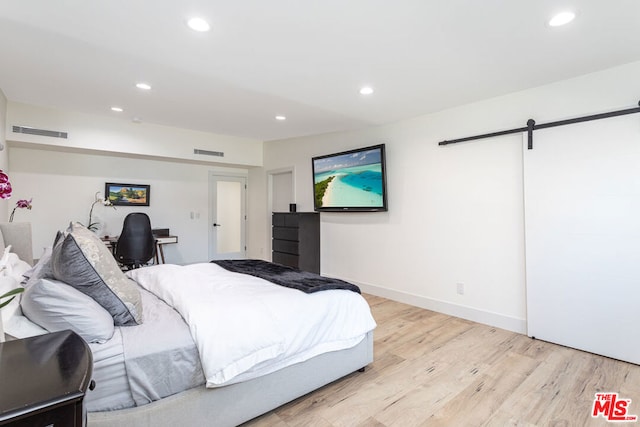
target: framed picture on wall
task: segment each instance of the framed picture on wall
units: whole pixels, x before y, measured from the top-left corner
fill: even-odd
[[[150,185],[131,184],[111,183],[105,183],[105,196],[114,206],[150,206]]]

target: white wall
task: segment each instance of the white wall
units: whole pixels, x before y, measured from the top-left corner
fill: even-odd
[[[151,207],[138,209],[149,214],[154,227],[169,227],[180,239],[178,245],[167,245],[165,251],[167,262],[186,263],[208,260],[208,171],[216,171],[247,174],[247,167],[262,165],[262,141],[144,123],[136,123],[120,118],[98,116],[5,101],[0,103],[2,116],[1,139],[7,139],[10,151],[8,168],[14,189],[14,200],[33,198],[33,211],[18,210],[14,221],[31,221],[33,230],[34,256],[39,258],[43,247],[50,246],[56,230],[65,228],[70,221],[87,222],[89,210],[96,192],[103,194],[105,182],[151,184]],[[119,235],[124,216],[135,209],[130,207],[120,207],[115,211],[97,205],[94,212],[105,224],[100,234]],[[15,133],[11,130],[13,125],[68,132],[68,139],[63,139]],[[193,154],[194,148],[224,152],[224,158]],[[0,215],[7,215],[16,203],[1,202]],[[190,212],[200,212],[196,219],[190,219]]]
[[[442,147],[436,144],[441,140],[524,126],[530,117],[541,123],[589,114],[637,106],[640,92],[640,61],[628,65],[388,125],[355,132],[331,134],[264,143],[264,169],[250,171],[254,189],[266,187],[265,171],[295,166],[295,186],[298,211],[312,211],[311,156],[386,142],[387,148],[388,213],[321,213],[321,269],[323,274],[342,278],[360,284],[365,291],[516,331],[526,332],[525,279],[521,134]],[[270,224],[264,196],[255,190],[253,194],[254,211],[252,216],[250,248],[269,247]],[[464,295],[456,293],[456,283],[464,283]]]
[[[34,257],[39,258],[44,247],[51,246],[57,230],[66,228],[70,221],[80,221],[86,225],[90,208],[96,192],[103,196],[106,182],[145,184],[151,184],[150,207],[119,207],[115,210],[98,204],[94,210],[94,219],[101,221],[100,235],[119,235],[125,215],[135,210],[149,214],[153,228],[170,228],[172,233],[179,236],[179,244],[165,246],[166,261],[179,264],[208,261],[208,174],[211,170],[220,172],[247,173],[246,169],[213,166],[118,156],[53,151],[12,146],[9,150],[9,162],[14,193],[12,200],[33,198],[33,210],[18,209],[14,221],[28,221],[32,223]],[[190,212],[201,213],[192,220]]]
[[[1,89],[0,92],[0,146],[5,147],[0,152],[0,170],[7,172],[8,170],[8,158],[6,146],[5,133],[6,122],[7,100]],[[0,222],[6,222],[8,219],[8,211],[9,201],[0,199]]]
[[[7,115],[7,130],[3,133],[7,140],[54,148],[63,147],[116,153],[149,156],[159,158],[190,160],[236,166],[262,166],[262,141],[254,139],[208,133],[146,123],[136,123],[120,118],[114,118],[46,108],[9,101]],[[11,132],[14,125],[32,127],[40,129],[67,132],[68,138],[64,139]],[[194,153],[194,148],[212,151],[222,151],[225,157],[214,157]]]

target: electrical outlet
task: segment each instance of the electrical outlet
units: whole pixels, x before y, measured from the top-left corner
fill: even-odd
[[[458,283],[456,284],[457,292],[460,295],[464,295],[464,283]]]

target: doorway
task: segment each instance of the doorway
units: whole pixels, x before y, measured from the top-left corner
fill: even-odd
[[[294,203],[293,178],[293,170],[288,169],[283,171],[271,172],[269,173],[271,184],[271,207],[270,212],[289,212],[289,203]]]
[[[268,213],[267,224],[271,224],[273,212],[289,212],[289,204],[295,203],[295,194],[294,177],[295,171],[293,167],[274,170],[267,171],[267,177],[268,207],[267,205]],[[268,233],[268,239],[267,248],[269,248],[269,255],[273,249],[271,248],[272,242],[271,233]],[[267,229],[271,230],[270,225]]]
[[[220,259],[246,259],[246,204],[247,176],[221,175],[209,172],[209,259],[213,260]]]

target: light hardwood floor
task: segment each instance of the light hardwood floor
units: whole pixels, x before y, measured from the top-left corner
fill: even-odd
[[[595,392],[618,392],[621,398],[632,399],[629,414],[640,415],[640,366],[532,339],[522,335],[365,294],[378,325],[374,335],[374,362],[362,373],[354,373],[247,423],[244,427],[331,426],[592,426],[611,425],[602,418],[590,418]]]

